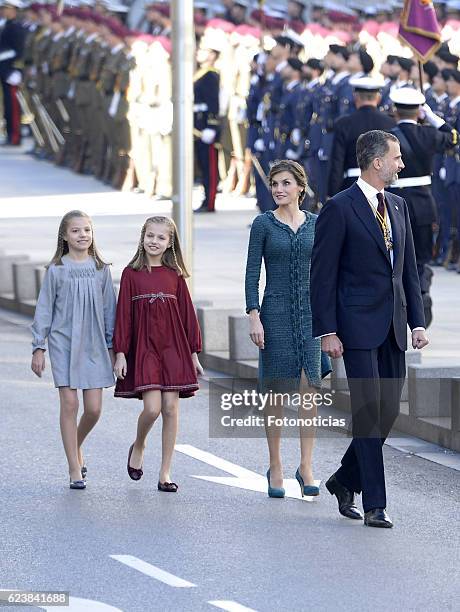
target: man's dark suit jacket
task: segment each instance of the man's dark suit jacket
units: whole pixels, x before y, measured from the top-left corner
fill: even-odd
[[[321,211],[317,220],[311,267],[311,300],[314,338],[335,331],[346,349],[373,349],[379,347],[385,340],[392,324],[398,346],[403,351],[407,349],[407,324],[412,328],[425,326],[424,313],[416,265],[413,241],[406,201],[385,191],[388,213],[391,221],[394,246],[394,264],[393,268],[379,227],[370,204],[358,185],[354,184],[329,200]]]

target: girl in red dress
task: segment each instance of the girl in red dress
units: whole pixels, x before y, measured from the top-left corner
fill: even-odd
[[[176,493],[178,485],[170,480],[170,470],[177,432],[179,397],[191,397],[199,387],[196,376],[204,374],[197,355],[201,350],[201,333],[189,292],[185,280],[189,275],[185,267],[175,224],[171,219],[161,216],[148,218],[143,226],[137,252],[122,273],[113,342],[116,359],[114,369],[117,379],[115,397],[136,398],[143,400],[143,409],[138,420],[136,440],[129,450],[127,468],[129,476],[134,480],[139,480],[143,474],[143,458],[147,435],[161,412],[163,421],[162,434],[162,461],[159,475],[158,490]]]

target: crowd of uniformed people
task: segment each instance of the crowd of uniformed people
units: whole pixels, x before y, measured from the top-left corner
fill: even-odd
[[[339,4],[302,0],[257,5],[250,0],[229,0],[219,3],[194,1],[197,48],[194,87],[194,132],[196,165],[203,184],[204,197],[199,212],[213,212],[218,188],[244,195],[254,187],[261,212],[274,206],[267,183],[270,162],[285,157],[303,163],[310,181],[306,205],[316,209],[329,197],[351,184],[359,174],[355,154],[357,136],[370,129],[392,130],[399,137],[405,167],[393,189],[408,200],[422,285],[428,295],[429,277],[426,266],[430,262],[460,272],[458,240],[460,233],[460,160],[456,130],[460,128],[460,3],[451,1],[437,5],[445,40],[431,60],[424,64],[421,84],[418,63],[397,38],[397,22],[402,2],[389,2],[383,11],[359,1]],[[23,4],[21,0],[3,0],[0,30],[0,78],[2,82],[6,145],[21,143],[20,119],[27,124],[34,138],[33,155],[95,176],[118,188],[135,188],[153,195],[171,195],[171,19],[169,3],[135,0],[129,7],[106,0],[69,0],[62,11],[54,4]]]

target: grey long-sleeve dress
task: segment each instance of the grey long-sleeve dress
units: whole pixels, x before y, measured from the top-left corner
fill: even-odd
[[[245,285],[247,313],[253,309],[260,310],[260,318],[264,328],[265,348],[259,351],[259,388],[269,390],[297,391],[302,368],[312,386],[321,387],[321,378],[331,371],[329,358],[321,352],[321,341],[312,337],[312,319],[310,301],[310,271],[311,255],[314,239],[314,231],[317,215],[307,212],[305,221],[298,229],[296,233],[287,225],[278,220],[271,210],[255,218],[251,228],[247,260]],[[262,258],[266,269],[266,285],[262,305],[259,305],[259,282]]]
[[[32,350],[45,349],[47,339],[52,373],[56,387],[69,387],[73,389],[87,389],[109,387],[115,384],[111,361],[108,349],[112,347],[112,338],[115,320],[116,300],[109,265],[98,270],[93,257],[81,263],[73,260],[66,254],[62,258],[63,265],[50,265],[45,275],[37,303],[34,320],[31,328],[33,336]]]

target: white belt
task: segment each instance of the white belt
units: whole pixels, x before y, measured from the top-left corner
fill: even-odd
[[[389,186],[395,188],[400,188],[422,186],[431,185],[431,175],[426,175],[427,176],[401,178],[398,178],[396,182]]]
[[[202,104],[194,104],[193,107],[193,112],[206,112],[208,109],[208,105],[204,103],[200,103]]]
[[[361,171],[360,168],[350,168],[344,172],[343,178],[354,177],[358,177],[361,175]]]

